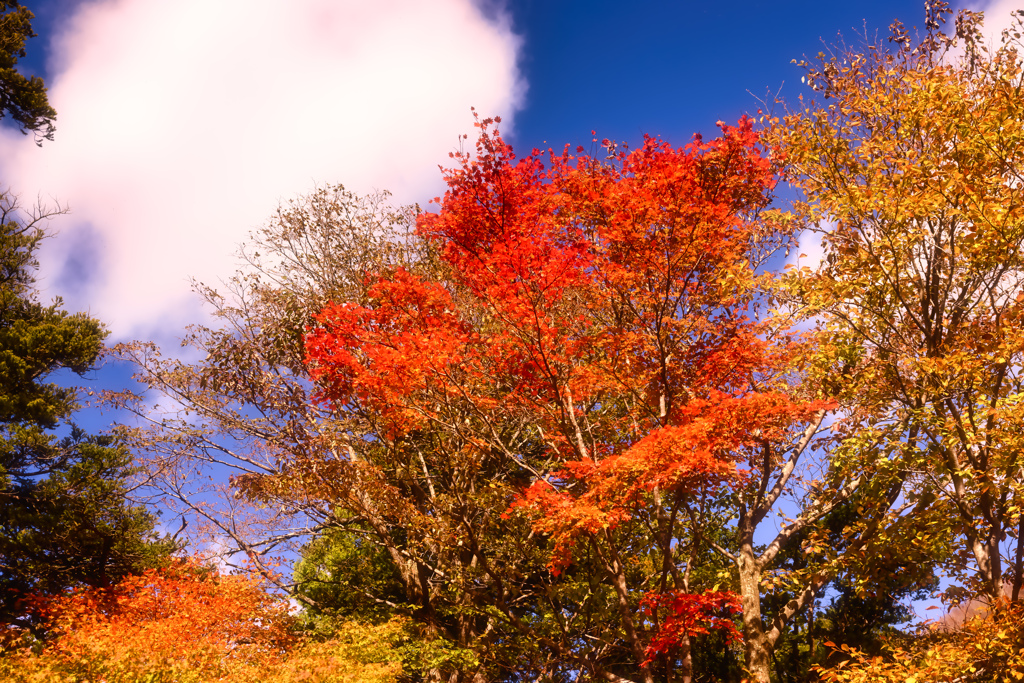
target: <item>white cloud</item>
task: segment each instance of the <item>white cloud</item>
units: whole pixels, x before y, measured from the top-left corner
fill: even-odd
[[[37,149],[30,139],[8,130],[0,136],[0,173],[24,200],[38,195],[68,204],[72,212],[53,221],[60,237],[49,242],[43,254],[42,286],[47,295],[62,294],[70,310],[88,310],[109,324],[116,337],[147,336],[174,338],[183,323],[198,318],[198,302],[189,290],[188,277],[214,283],[235,271],[237,245],[283,200],[311,190],[315,184],[341,182],[353,190],[391,189],[402,202],[424,201],[442,189],[437,164],[445,164],[461,133],[472,131],[471,105],[485,115],[512,115],[523,90],[516,64],[519,41],[505,20],[484,14],[474,0],[381,0],[371,3],[355,0],[104,0],[81,4],[52,39],[49,94],[58,115],[56,141]]]
[[[816,227],[802,231],[799,235],[797,249],[791,251],[786,264],[800,268],[806,267],[816,271],[824,258],[823,238],[825,234],[835,229],[835,222],[825,221]]]
[[[980,2],[970,2],[962,3],[963,7],[975,11],[984,11],[984,21],[982,33],[990,45],[998,45],[1003,31],[1016,24],[1011,14],[1024,8],[1019,0],[984,0]]]

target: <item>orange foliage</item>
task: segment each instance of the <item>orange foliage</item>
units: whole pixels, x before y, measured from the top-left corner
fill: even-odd
[[[558,473],[558,479],[567,484],[576,481],[588,482],[584,493],[572,493],[547,481],[536,481],[513,506],[531,508],[541,512],[535,527],[552,535],[556,542],[553,565],[556,571],[567,563],[573,540],[581,533],[594,533],[613,526],[629,517],[629,507],[643,504],[642,497],[656,488],[670,493],[700,489],[715,491],[738,483],[748,474],[739,468],[743,454],[764,441],[773,442],[784,440],[788,429],[822,407],[820,402],[795,403],[780,393],[752,393],[736,397],[711,390],[708,399],[692,401],[679,411],[678,422],[655,430],[627,449],[599,461],[568,461]]]
[[[37,655],[29,648],[0,660],[0,680],[39,681],[104,681],[108,683],[136,681],[314,681],[343,680],[342,673],[358,672],[364,680],[391,680],[401,666],[395,662],[365,663],[337,656],[338,643],[305,643],[296,632],[287,601],[264,591],[255,577],[244,575],[222,575],[186,561],[162,570],[152,570],[106,589],[90,588],[36,602],[50,634]]]
[[[266,593],[252,577],[203,571],[189,561],[161,570],[151,570],[106,589],[88,588],[41,602],[40,609],[53,639],[45,646],[49,660],[65,664],[70,672],[99,680],[111,669],[130,668],[146,671],[168,670],[195,673],[199,678],[214,679],[237,667],[275,662],[295,641],[285,602]]]

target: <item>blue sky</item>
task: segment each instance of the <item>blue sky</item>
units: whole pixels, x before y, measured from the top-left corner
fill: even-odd
[[[687,141],[695,131],[713,135],[716,121],[733,122],[745,113],[753,114],[769,90],[794,98],[799,93],[801,70],[790,61],[815,54],[842,33],[852,45],[865,33],[884,36],[891,21],[900,16],[906,24],[922,23],[923,3],[914,1],[864,2],[668,2],[653,0],[630,2],[571,0],[561,1],[525,0],[511,4],[514,28],[525,38],[520,63],[529,86],[523,110],[515,117],[516,146],[589,142],[592,128],[602,137],[635,142],[644,134],[659,135],[678,145]]]
[[[716,121],[734,122],[777,91],[792,101],[800,92],[801,70],[791,61],[817,52],[842,34],[850,45],[885,32],[897,16],[910,26],[923,24],[924,7],[920,1],[719,3],[589,0],[378,0],[372,3],[352,0],[199,0],[26,0],[38,16],[26,66],[45,77],[58,115],[56,140],[40,149],[12,130],[0,130],[0,176],[18,194],[70,206],[71,213],[52,222],[60,236],[46,245],[40,283],[45,295],[62,295],[70,308],[88,310],[108,323],[115,339],[145,338],[172,345],[184,325],[205,315],[190,289],[189,278],[215,283],[235,272],[237,246],[284,201],[310,191],[318,184],[341,183],[354,190],[390,189],[401,203],[423,203],[444,190],[438,168],[472,128],[471,106],[485,116],[502,115],[502,130],[519,151],[567,144],[590,146],[593,135],[635,144],[647,133],[684,145],[696,131],[713,136]],[[1004,18],[1018,0],[998,0],[988,14]]]

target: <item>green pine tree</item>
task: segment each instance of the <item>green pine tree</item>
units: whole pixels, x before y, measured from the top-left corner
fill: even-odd
[[[104,586],[159,562],[174,549],[173,541],[156,537],[153,515],[127,501],[132,466],[130,454],[110,437],[88,436],[71,421],[78,407],[76,390],[53,382],[56,374],[69,371],[80,376],[95,367],[106,332],[100,322],[86,315],[67,313],[59,300],[50,305],[40,304],[34,289],[35,253],[43,234],[38,213],[24,221],[10,194],[0,194],[0,624],[30,621],[24,598],[32,594],[51,594],[78,585]]]
[[[19,58],[26,57],[25,44],[27,39],[35,36],[31,24],[34,14],[16,0],[0,0],[0,119],[8,115],[17,123],[23,133],[33,130],[38,143],[53,139],[56,112],[49,104],[45,85],[42,79],[36,76],[27,77],[16,69]]]

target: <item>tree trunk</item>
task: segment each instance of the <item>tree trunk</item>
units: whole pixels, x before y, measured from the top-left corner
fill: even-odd
[[[606,528],[602,534],[607,544],[607,552],[604,552],[596,538],[593,543],[593,548],[604,565],[608,576],[611,581],[617,596],[621,622],[627,640],[633,651],[635,661],[639,668],[643,683],[654,683],[651,667],[642,665],[646,658],[645,652],[638,636],[632,616],[632,612],[629,602],[629,592],[623,564],[618,554],[610,532]]]
[[[1014,571],[1011,600],[1016,603],[1020,598],[1020,593],[1024,579],[1024,514],[1019,514],[1018,525],[1017,542],[1014,565]]]
[[[743,538],[737,560],[740,582],[741,601],[743,613],[743,632],[745,644],[746,665],[752,681],[759,683],[770,683],[770,668],[771,644],[764,629],[760,603],[760,568],[753,551],[752,542],[749,538]]]
[[[998,601],[1003,595],[1002,571],[1000,550],[995,536],[991,533],[989,538],[983,538],[976,536],[971,542],[971,548],[978,566],[978,573],[985,585],[985,589],[988,596],[993,602]]]
[[[679,683],[692,683],[692,676],[693,668],[692,659],[691,640],[688,633],[681,638],[679,645],[679,652],[680,666],[678,672],[678,679]]]

